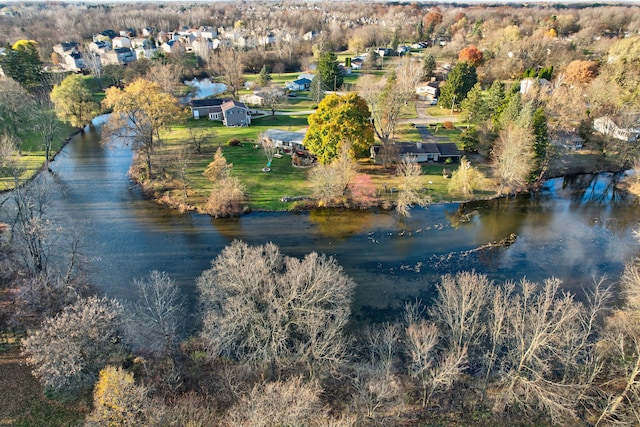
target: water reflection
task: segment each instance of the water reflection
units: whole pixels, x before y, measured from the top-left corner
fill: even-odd
[[[104,148],[99,145],[99,136],[94,129],[75,137],[51,165],[59,191],[52,210],[58,217],[90,224],[85,233],[87,256],[93,260],[91,278],[111,296],[131,299],[133,279],[145,277],[153,269],[167,271],[193,299],[195,280],[225,246],[237,238],[252,244],[277,243],[286,255],[301,257],[312,250],[334,256],[358,285],[355,295],[354,312],[357,319],[381,320],[398,313],[404,302],[416,298],[429,299],[434,285],[441,274],[474,269],[496,280],[518,280],[524,276],[537,282],[553,275],[564,280],[566,288],[578,291],[595,277],[605,273],[615,280],[627,260],[636,255],[637,247],[629,231],[637,226],[637,208],[635,200],[620,194],[614,182],[620,178],[612,174],[551,180],[539,195],[489,201],[439,205],[414,209],[410,220],[400,219],[392,212],[316,210],[308,213],[255,213],[239,218],[222,220],[194,214],[183,215],[144,199],[139,189],[126,177],[132,155],[130,147],[122,145]],[[511,245],[491,245],[511,235],[517,236]]]

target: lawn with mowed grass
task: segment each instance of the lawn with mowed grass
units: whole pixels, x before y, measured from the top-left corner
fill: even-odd
[[[217,147],[221,147],[227,162],[233,164],[233,176],[237,177],[246,187],[249,204],[252,210],[278,211],[288,209],[291,204],[279,200],[286,196],[310,196],[309,183],[306,179],[307,169],[294,167],[288,155],[273,159],[270,173],[261,171],[267,164],[267,160],[258,142],[258,136],[264,131],[274,128],[283,130],[296,131],[307,128],[307,116],[289,115],[291,116],[270,116],[254,119],[250,127],[226,128],[219,122],[204,120],[189,120],[184,126],[176,127],[162,135],[164,143],[160,156],[167,156],[189,138],[188,127],[199,127],[207,130],[209,136],[203,148],[203,153],[198,156],[194,155],[191,161],[187,176],[188,183],[195,193],[190,196],[190,204],[204,206],[213,185],[201,174],[212,160]],[[231,146],[227,143],[234,138],[240,141],[240,146]]]
[[[237,177],[246,187],[249,205],[252,210],[265,211],[276,211],[287,210],[292,207],[292,202],[281,202],[282,197],[311,196],[311,183],[308,179],[308,169],[297,168],[293,166],[289,154],[273,159],[270,172],[261,171],[268,164],[257,138],[261,133],[271,128],[293,131],[301,130],[307,127],[307,115],[277,115],[254,119],[250,127],[226,128],[219,122],[204,120],[188,120],[184,125],[176,126],[162,135],[164,146],[158,154],[162,157],[170,158],[171,154],[189,138],[189,127],[201,128],[207,130],[208,136],[201,155],[193,155],[187,174],[188,185],[191,189],[188,201],[191,206],[204,206],[213,186],[202,174],[212,160],[217,147],[221,147],[227,162],[233,164],[233,176]],[[455,200],[456,196],[449,193],[448,189],[449,179],[443,176],[443,168],[452,173],[457,169],[458,163],[449,164],[437,163],[422,165],[424,188],[433,203],[445,202]],[[400,178],[396,176],[395,168],[385,168],[365,159],[359,162],[360,171],[370,175],[382,199],[394,201],[398,194],[391,190],[401,187]],[[399,127],[397,136],[403,140],[419,140],[420,136],[414,126],[406,124]],[[460,134],[460,130],[445,130],[440,128],[437,134],[455,141]],[[494,191],[488,190],[476,194],[476,197],[489,197],[494,195]],[[231,140],[238,140],[239,146],[231,146],[227,143]],[[481,170],[486,175],[490,170]],[[169,173],[176,173],[169,167]]]
[[[21,148],[20,153],[17,157],[17,169],[20,170],[19,181],[23,182],[34,176],[42,167],[45,162],[45,151],[42,142],[42,136],[30,129],[25,131],[21,138]],[[51,154],[57,153],[69,138],[77,129],[60,122],[54,136],[52,141]],[[15,188],[15,181],[13,176],[11,174],[0,176],[0,191],[9,190]]]

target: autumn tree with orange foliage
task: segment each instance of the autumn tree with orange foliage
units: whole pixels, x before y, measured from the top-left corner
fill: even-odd
[[[156,147],[160,142],[159,131],[181,118],[183,111],[176,98],[165,92],[159,84],[143,79],[139,79],[121,89],[113,87],[106,90],[106,96],[103,102],[104,106],[113,111],[107,126],[108,135],[133,141],[134,145],[144,154],[147,171],[147,178],[151,177],[152,167],[152,157]]]
[[[568,83],[589,83],[598,75],[598,65],[594,61],[582,60],[575,60],[569,63],[565,71],[565,76]]]
[[[483,52],[473,45],[470,45],[460,51],[459,56],[459,61],[463,61],[475,66],[481,63],[483,59]]]

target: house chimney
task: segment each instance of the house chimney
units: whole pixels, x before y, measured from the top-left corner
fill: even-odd
[[[421,142],[417,142],[416,145],[417,149],[420,150],[422,149],[422,144]]]

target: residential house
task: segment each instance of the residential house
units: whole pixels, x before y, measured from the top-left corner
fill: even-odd
[[[53,51],[55,52],[63,58],[65,54],[76,53],[78,52],[78,43],[76,42],[64,42],[53,46]]]
[[[252,94],[248,94],[240,95],[239,100],[246,105],[259,106],[263,106],[265,100],[263,96],[258,92],[256,92]]]
[[[112,50],[112,46],[110,42],[109,41],[105,41],[97,40],[99,41],[94,41],[89,44],[89,50],[98,54],[104,54],[109,51]]]
[[[113,64],[118,65],[125,65],[132,62],[136,61],[136,55],[134,51],[129,48],[118,48],[107,52],[101,56],[102,61],[103,65]]]
[[[211,98],[213,99],[206,99],[192,100],[190,105],[194,119],[198,119],[201,117],[208,117],[209,120],[215,120],[222,121],[225,126],[247,126],[251,124],[251,118],[249,110],[243,103],[227,99]]]
[[[64,64],[60,64],[67,70],[78,72],[83,70],[86,66],[83,59],[82,55],[78,52],[74,52],[67,54],[63,55]]]
[[[286,88],[291,91],[297,91],[308,90],[310,87],[312,81],[307,78],[301,78],[291,82],[287,82],[285,85]]]
[[[416,86],[416,92],[418,99],[423,101],[426,100],[432,100],[438,98],[440,93],[439,83],[435,81],[425,83],[421,83]]]
[[[131,48],[132,46],[131,40],[127,37],[119,36],[112,39],[112,46],[114,50],[120,48]]]
[[[619,126],[615,121],[608,117],[604,116],[595,119],[593,125],[595,130],[605,135],[610,136],[619,140],[628,142],[639,141],[640,139],[640,128],[624,127]]]
[[[94,35],[93,36],[93,41],[109,41],[116,37],[118,37],[118,33],[112,30],[108,29],[100,32]]]
[[[319,34],[319,32],[315,31],[309,31],[303,35],[303,40],[307,41],[311,41],[316,38]]]
[[[551,85],[550,81],[546,79],[542,78],[535,78],[537,79],[529,78],[525,78],[520,83],[520,93],[523,95],[527,94],[532,91],[538,89],[538,88],[547,90],[550,89]]]
[[[237,126],[249,126],[251,123],[251,117],[249,109],[242,103],[234,100],[229,100],[224,103],[221,106],[224,118],[223,120],[223,124],[228,127]]]
[[[363,58],[359,57],[358,57],[351,59],[351,68],[354,70],[360,70],[365,62]]]
[[[453,161],[459,161],[462,155],[454,143],[447,143],[401,142],[395,144],[398,148],[398,154],[400,158],[414,158],[418,163],[422,163],[430,161],[435,162],[443,162],[450,158]],[[375,158],[379,153],[381,146],[374,146],[372,150],[372,157]]]
[[[287,153],[291,153],[295,150],[304,150],[305,148],[303,142],[307,131],[287,131],[276,129],[268,129],[260,136],[264,139],[273,141],[275,147],[281,149]]]
[[[182,48],[182,44],[179,41],[175,40],[169,40],[161,45],[161,50],[168,54],[173,54],[177,52]]]
[[[199,28],[200,32],[200,37],[211,40],[215,38],[216,38],[218,33],[216,29],[210,26],[202,26]]]

